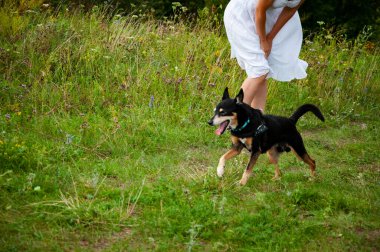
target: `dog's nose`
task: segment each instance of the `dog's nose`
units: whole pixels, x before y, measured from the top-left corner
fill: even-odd
[[[210,119],[208,122],[209,125],[212,126],[213,126],[213,119]]]

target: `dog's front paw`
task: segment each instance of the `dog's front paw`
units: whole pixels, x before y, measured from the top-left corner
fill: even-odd
[[[243,186],[247,183],[248,180],[251,175],[251,172],[245,171],[243,174],[243,175],[240,181],[239,182],[240,185]]]
[[[273,181],[281,180],[281,176],[277,175],[274,175],[272,178]]]
[[[247,183],[247,179],[246,178],[242,178],[239,182],[240,185],[243,186]]]
[[[224,166],[218,166],[217,171],[217,176],[221,178],[223,176],[224,172]]]

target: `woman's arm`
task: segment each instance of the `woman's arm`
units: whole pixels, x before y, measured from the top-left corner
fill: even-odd
[[[265,54],[265,57],[268,57],[269,54],[271,49],[271,45],[268,43],[267,38],[265,27],[266,19],[266,10],[272,5],[273,1],[274,0],[259,0],[255,11],[255,17],[256,31],[259,37],[260,41],[260,45]]]
[[[266,39],[269,41],[270,45],[272,41],[280,30],[295,13],[297,11],[304,1],[305,0],[301,0],[301,2],[295,7],[294,8],[284,7],[282,11],[272,29],[266,36]]]

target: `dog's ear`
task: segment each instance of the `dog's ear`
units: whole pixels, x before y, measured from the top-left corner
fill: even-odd
[[[228,87],[226,87],[223,94],[222,100],[229,99],[230,99],[229,92],[228,91]]]
[[[241,104],[243,103],[244,95],[243,89],[240,89],[239,93],[238,94],[235,98],[235,100],[237,104]]]

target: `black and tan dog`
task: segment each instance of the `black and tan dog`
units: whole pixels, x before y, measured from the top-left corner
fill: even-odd
[[[245,185],[252,172],[252,169],[260,154],[268,153],[270,163],[275,164],[275,174],[274,179],[280,178],[281,173],[278,164],[278,160],[281,152],[292,150],[300,160],[302,160],[310,166],[311,176],[315,176],[315,162],[308,154],[304,146],[302,138],[296,127],[296,123],[301,116],[310,111],[322,121],[325,120],[320,110],[315,106],[311,104],[305,104],[298,108],[289,118],[272,115],[265,115],[259,110],[251,108],[248,104],[243,103],[244,94],[242,89],[234,99],[230,98],[227,87],[224,91],[222,100],[215,109],[214,115],[208,123],[212,126],[219,125],[219,128],[214,132],[218,135],[223,134],[228,128],[231,132],[232,148],[228,151],[220,158],[217,170],[217,175],[221,178],[224,172],[225,161],[239,154],[245,148],[252,153],[248,164],[240,182],[241,185]]]

